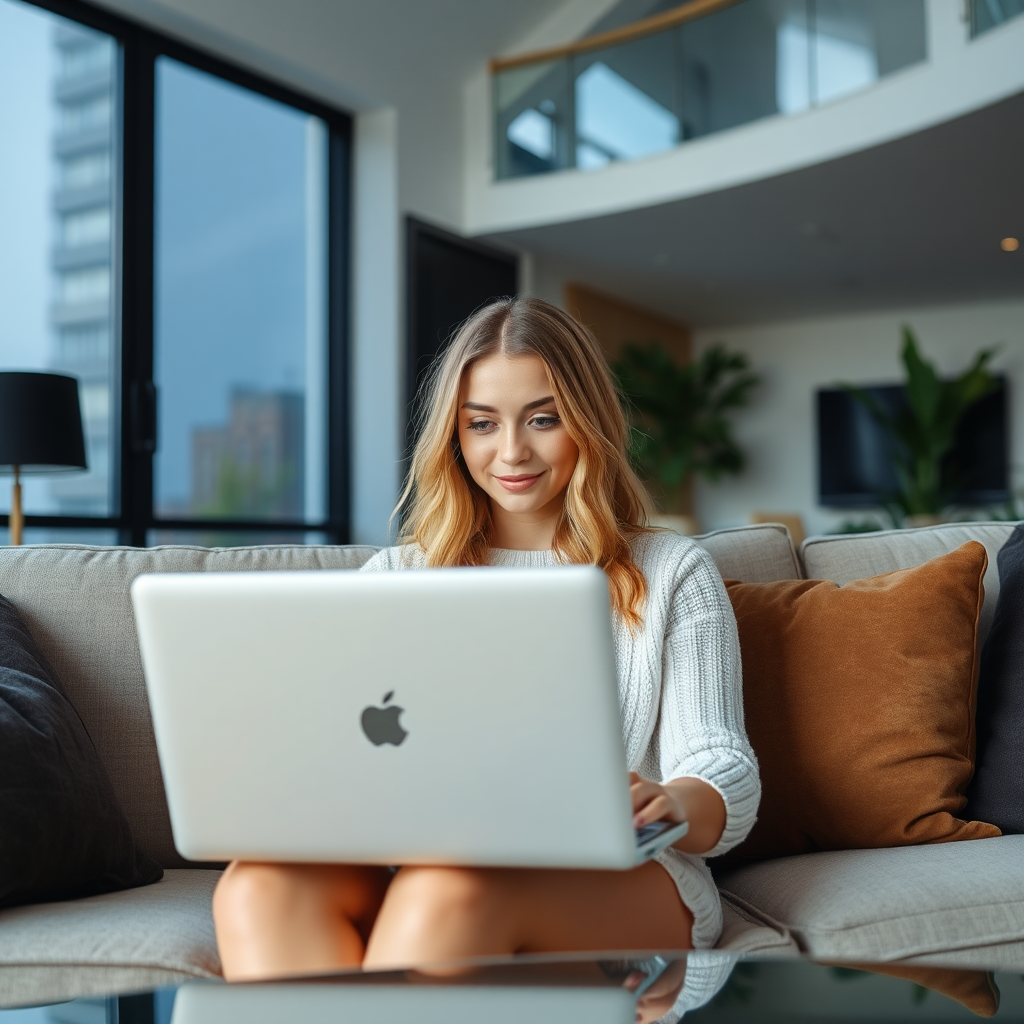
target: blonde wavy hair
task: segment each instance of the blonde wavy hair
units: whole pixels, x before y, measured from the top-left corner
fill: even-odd
[[[626,458],[627,428],[618,392],[597,342],[588,330],[558,308],[535,298],[518,297],[500,299],[474,313],[459,329],[447,349],[433,364],[419,395],[418,436],[405,486],[394,514],[403,518],[399,542],[419,544],[430,567],[475,566],[487,564],[492,523],[489,497],[472,479],[461,455],[458,434],[458,398],[465,373],[474,362],[498,352],[508,356],[536,355],[544,362],[562,423],[579,450],[578,461],[567,488],[561,519],[555,530],[553,547],[556,558],[564,563],[596,565],[608,576],[612,606],[633,629],[640,625],[647,592],[645,577],[632,558],[629,540],[648,530],[649,498]]]

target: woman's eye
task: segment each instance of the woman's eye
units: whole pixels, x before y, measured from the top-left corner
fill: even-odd
[[[485,432],[491,428],[494,425],[492,421],[481,420],[470,421],[467,426],[469,430],[479,432]]]
[[[539,429],[549,429],[559,424],[561,419],[557,416],[541,416],[533,419],[532,424]]]

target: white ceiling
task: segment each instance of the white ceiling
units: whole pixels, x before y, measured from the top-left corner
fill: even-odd
[[[400,103],[419,93],[456,90],[492,56],[506,51],[563,8],[574,7],[577,21],[599,16],[608,7],[607,0],[286,0],[92,0],[96,4],[212,50],[323,97],[360,110]]]

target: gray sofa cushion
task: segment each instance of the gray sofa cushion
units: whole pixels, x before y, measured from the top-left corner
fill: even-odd
[[[185,864],[174,849],[154,739],[129,594],[130,582],[142,572],[166,572],[357,569],[377,550],[369,547],[287,546],[213,549],[195,547],[93,548],[74,544],[0,549],[0,592],[17,607],[40,647],[59,674],[100,755],[140,848],[165,867]]]
[[[983,645],[991,626],[999,590],[996,556],[1009,537],[1015,524],[1003,522],[945,523],[938,526],[855,535],[816,537],[806,540],[801,547],[800,556],[806,578],[830,580],[842,585],[852,581],[900,569],[913,567],[954,550],[971,540],[977,540],[986,547],[990,564],[984,578],[985,599],[979,621],[978,644]]]
[[[1024,836],[1005,837],[902,848],[815,853],[765,862],[722,874],[718,881],[724,899],[751,908],[790,931],[803,951],[816,958],[857,961],[886,960],[930,956],[933,962],[956,962],[956,952],[974,947],[1016,945],[1018,965],[1024,970]]]
[[[800,946],[785,927],[758,914],[755,909],[735,899],[731,902],[722,901],[723,929],[715,948],[733,954],[739,954],[745,957],[799,957]]]
[[[218,977],[220,970],[211,913],[212,892],[221,872],[198,869],[166,871],[162,880],[150,886],[78,900],[14,908],[0,912],[0,1007],[56,1002],[84,996],[144,990],[177,983],[188,978]]]
[[[787,529],[779,524],[762,524],[720,530],[692,538],[711,555],[723,579],[733,579],[749,583],[766,583],[781,580],[803,578],[801,566]]]

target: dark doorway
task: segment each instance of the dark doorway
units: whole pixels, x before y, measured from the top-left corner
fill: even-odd
[[[447,232],[412,218],[407,219],[407,306],[408,328],[407,364],[407,396],[411,413],[419,384],[433,359],[445,346],[455,328],[479,307],[496,298],[516,294],[518,290],[518,263],[516,255]]]

